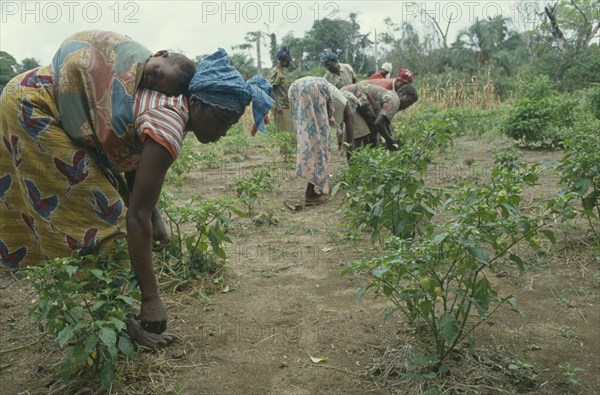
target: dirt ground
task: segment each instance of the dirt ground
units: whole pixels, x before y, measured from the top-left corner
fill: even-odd
[[[400,315],[384,323],[383,314],[388,304],[384,299],[373,300],[368,295],[358,304],[354,296],[365,280],[356,275],[341,276],[340,272],[355,259],[375,254],[369,243],[346,239],[347,228],[341,226],[341,193],[327,204],[294,212],[285,207],[283,202],[301,199],[306,185],[289,170],[276,169],[279,189],[266,197],[258,210],[275,212],[279,224],[258,226],[241,219],[230,233],[234,243],[226,246],[228,260],[224,281],[234,291],[212,295],[208,301],[192,291],[163,294],[170,314],[169,329],[182,338],[158,355],[140,352],[132,362],[124,363],[111,393],[129,394],[412,394],[416,389],[369,376],[370,367],[387,351],[398,349],[412,340]],[[600,394],[600,263],[586,245],[592,242],[583,223],[567,225],[557,225],[560,235],[556,246],[545,245],[545,253],[529,255],[525,274],[507,263],[488,275],[502,295],[514,294],[525,318],[507,312],[501,314],[502,323],[477,333],[476,355],[496,355],[496,365],[484,362],[467,375],[467,363],[458,361],[451,368],[451,372],[464,373],[466,377],[492,369],[501,381],[487,383],[467,380],[449,393]],[[100,390],[83,377],[66,386],[60,381],[56,364],[61,355],[50,338],[39,340],[41,335],[25,316],[32,296],[25,282],[3,272],[0,278],[0,389],[1,394],[96,393]],[[461,138],[452,151],[440,157],[427,174],[427,183],[435,187],[471,177],[485,183],[485,171],[490,168],[492,146],[508,146],[503,141],[490,142],[472,138]],[[233,184],[237,178],[247,177],[253,167],[268,166],[276,155],[257,145],[241,163],[226,163],[217,169],[191,172],[179,193],[182,198],[196,193],[206,198],[234,195]],[[539,189],[525,191],[526,204],[535,205],[540,195],[557,189],[555,175],[547,171]],[[560,152],[526,151],[526,160],[560,159]],[[584,370],[576,374],[579,385],[569,384],[564,374],[567,364]],[[337,167],[345,166],[342,156],[333,155]]]

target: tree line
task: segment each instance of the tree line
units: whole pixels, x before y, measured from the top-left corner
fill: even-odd
[[[501,15],[476,20],[469,26],[461,30],[453,40],[448,34],[453,18],[443,24],[428,13],[417,3],[412,4],[421,11],[421,18],[413,23],[409,21],[397,23],[391,18],[384,19],[381,32],[360,33],[360,14],[352,13],[345,19],[318,19],[302,38],[288,34],[278,41],[273,33],[265,40],[270,46],[269,54],[273,65],[277,63],[275,55],[279,46],[284,45],[290,47],[294,59],[290,69],[295,78],[307,75],[322,75],[324,71],[319,61],[319,55],[325,49],[332,49],[338,53],[340,61],[351,64],[355,71],[364,77],[386,61],[392,62],[396,71],[401,67],[409,68],[417,75],[417,80],[425,78],[441,84],[444,80],[461,78],[468,81],[476,77],[490,77],[496,85],[497,91],[501,96],[508,96],[516,87],[518,78],[529,80],[533,75],[546,74],[562,91],[571,91],[588,87],[594,83],[600,83],[600,52],[599,45],[600,13],[600,0],[560,0],[534,3],[522,0],[515,9],[523,15],[511,19]],[[232,59],[243,74],[251,75],[258,71],[253,64],[255,33],[249,33],[244,44],[238,45]]]
[[[324,71],[319,61],[322,50],[330,49],[338,53],[341,62],[349,63],[359,75],[365,77],[384,61],[392,62],[396,71],[401,67],[409,68],[417,75],[417,81],[429,80],[434,84],[442,84],[446,81],[461,79],[467,81],[477,77],[491,78],[500,96],[506,97],[515,89],[519,78],[527,79],[540,74],[547,75],[563,92],[586,88],[595,83],[600,83],[600,50],[598,45],[600,24],[600,0],[558,0],[534,3],[539,7],[532,11],[525,8],[533,3],[521,1],[516,9],[529,15],[512,19],[500,15],[476,20],[469,26],[461,30],[453,40],[447,35],[453,20],[442,23],[422,9],[421,21],[396,23],[391,17],[382,21],[382,30],[375,36],[373,32],[360,33],[360,14],[351,13],[344,19],[317,19],[302,38],[288,34],[279,39],[274,33],[248,32],[243,43],[232,47],[231,62],[246,79],[258,72],[265,74],[276,63],[275,54],[283,44],[290,48],[294,59],[290,69],[294,78],[306,75],[322,75]],[[19,63],[8,53],[0,51],[0,88],[17,73],[38,66],[37,59],[28,58]],[[199,55],[194,59],[199,63],[205,55]],[[261,66],[260,70],[256,67],[257,61]]]

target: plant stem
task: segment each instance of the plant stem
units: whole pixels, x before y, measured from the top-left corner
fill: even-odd
[[[0,351],[0,355],[3,354],[19,350],[28,348],[37,344],[42,340],[42,337],[39,338],[39,339],[33,342],[18,346],[9,349],[1,350]]]

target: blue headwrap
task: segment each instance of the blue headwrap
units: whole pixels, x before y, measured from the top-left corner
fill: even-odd
[[[204,59],[200,64],[189,85],[190,94],[207,105],[234,112],[238,114],[244,113],[246,107],[252,100],[253,106],[253,114],[257,129],[264,131],[264,119],[268,112],[275,102],[270,96],[273,88],[262,76],[255,76],[245,83],[240,73],[233,67],[229,65],[229,57],[225,49],[219,48],[219,50]]]
[[[321,53],[320,58],[321,63],[325,63],[327,61],[336,61],[338,60],[338,56],[335,53],[328,49],[326,49]]]
[[[254,121],[257,129],[264,132],[265,130],[264,120],[270,109],[274,106],[275,102],[272,98],[273,88],[271,84],[263,77],[259,75],[256,75],[247,81],[247,86],[252,92],[252,109]]]
[[[291,58],[291,54],[290,49],[286,46],[284,46],[277,52],[276,57],[279,61],[282,57],[286,56],[290,58]]]

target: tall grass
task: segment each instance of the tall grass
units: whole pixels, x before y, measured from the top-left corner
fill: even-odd
[[[449,75],[441,75],[434,78],[428,78],[417,82],[420,101],[427,101],[435,103],[444,109],[468,106],[484,109],[488,109],[497,108],[501,103],[500,97],[497,93],[495,84],[489,75],[484,79],[474,76],[469,80],[461,78],[455,78]]]

